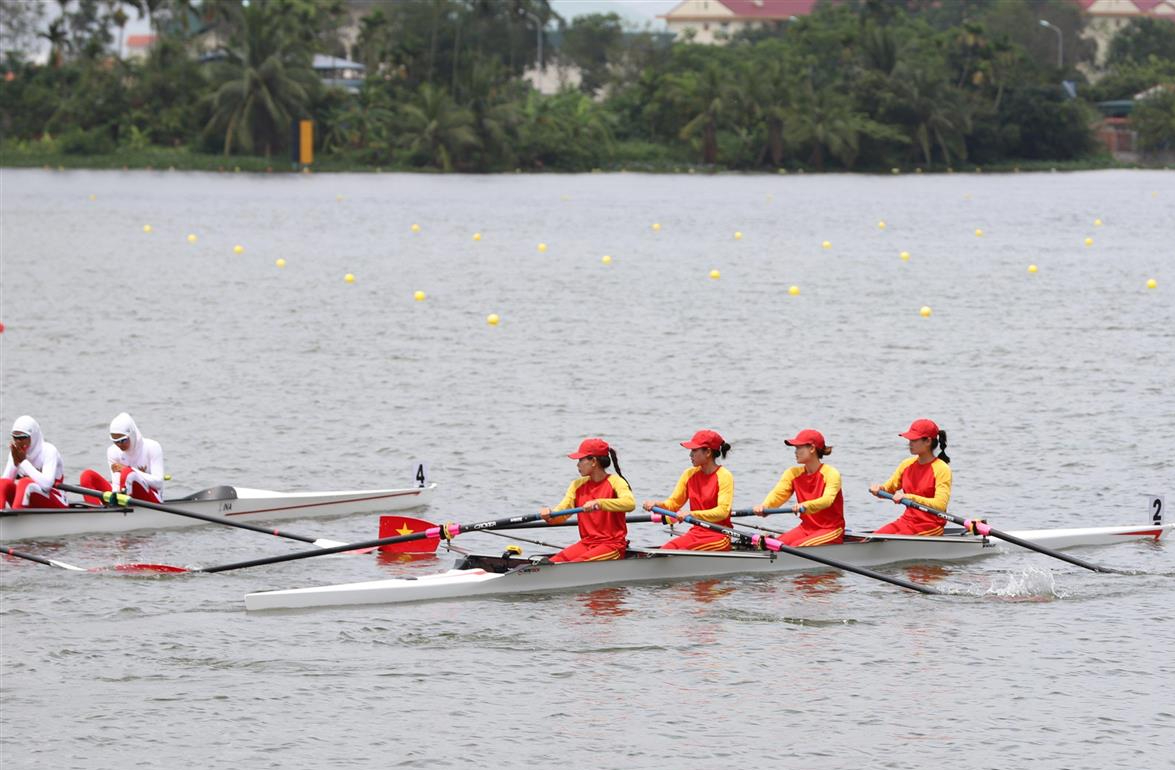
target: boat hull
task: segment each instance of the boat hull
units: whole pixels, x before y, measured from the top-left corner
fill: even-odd
[[[244,597],[247,611],[408,602],[476,597],[491,595],[579,589],[609,584],[701,579],[742,574],[758,574],[831,569],[808,559],[783,553],[759,552],[697,552],[632,549],[624,560],[552,564],[536,564],[526,560],[494,557],[469,557],[470,568],[456,568],[436,575],[404,577],[356,583],[251,593]],[[959,561],[995,553],[1005,548],[1019,550],[1016,546],[984,538],[957,535],[934,538],[888,537],[804,549],[828,558],[856,566],[870,567],[907,562]],[[1158,539],[1173,526],[1156,526],[1043,530],[1010,533],[1054,549],[1109,544],[1140,539]]]
[[[345,515],[360,513],[381,513],[423,507],[429,503],[436,486],[432,484],[425,487],[393,489],[316,492],[287,492],[235,487],[235,497],[169,500],[165,504],[193,512],[224,517],[231,520],[256,522]],[[174,529],[207,524],[201,520],[144,508],[95,508],[57,509],[6,509],[0,512],[0,542],[50,538],[87,533],[118,533],[142,530]]]

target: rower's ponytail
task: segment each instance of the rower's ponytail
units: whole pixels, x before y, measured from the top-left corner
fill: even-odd
[[[946,454],[947,442],[947,435],[945,431],[940,430],[937,438],[932,439],[931,450],[933,453],[937,448],[939,451],[937,457],[945,463],[950,464],[950,457]]]
[[[619,466],[618,457],[616,452],[613,448],[609,447],[608,452],[608,456],[604,456],[597,458],[601,466],[601,468],[606,469],[611,465],[615,466],[615,471],[627,484],[627,479],[623,474]]]
[[[718,450],[711,450],[712,457],[725,459],[731,448],[730,444],[726,442],[723,442]]]

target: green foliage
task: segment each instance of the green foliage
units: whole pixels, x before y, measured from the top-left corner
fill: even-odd
[[[1111,66],[1127,63],[1144,64],[1152,59],[1171,61],[1175,61],[1175,25],[1167,20],[1152,18],[1132,19],[1111,41],[1107,62]]]
[[[1140,147],[1146,151],[1171,153],[1175,151],[1175,88],[1166,88],[1139,101],[1132,115],[1132,120],[1138,132]]]

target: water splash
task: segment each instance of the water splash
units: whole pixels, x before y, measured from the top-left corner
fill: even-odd
[[[980,596],[997,598],[1012,601],[1048,601],[1065,598],[1066,594],[1058,588],[1054,575],[1050,570],[1038,567],[1027,567],[1019,571],[1005,573],[995,578]]]

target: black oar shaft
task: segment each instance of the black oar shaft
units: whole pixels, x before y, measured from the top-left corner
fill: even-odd
[[[1,552],[4,554],[48,566],[74,571],[87,571],[81,568],[61,562],[53,560],[33,554],[17,551],[11,548],[3,548]]]
[[[176,507],[130,497],[126,495],[86,488],[62,482],[56,485],[58,488],[79,494],[97,497],[108,503],[113,501],[121,505],[144,508],[218,524],[308,543],[315,543],[318,539],[273,528],[268,528],[248,523],[231,520],[224,517],[187,510]]]
[[[1023,548],[1043,554],[1092,571],[1104,573],[1115,573],[1119,570],[1091,563],[1077,557],[1065,554],[992,527],[983,522],[975,521],[933,508],[909,499],[902,499],[899,504],[938,516],[943,519],[963,526],[971,531],[976,531],[985,536],[990,535]],[[877,496],[885,499],[894,500],[894,495],[884,490],[878,490]]]
[[[535,520],[542,517],[538,512],[471,524],[448,524],[413,533],[307,551],[302,551],[222,565],[200,568],[192,571],[213,573],[297,560],[347,551],[379,547],[429,538],[452,537],[467,532],[500,528],[519,523]],[[552,516],[572,514],[580,512],[583,508],[576,508],[563,511],[551,512]]]
[[[699,519],[687,514],[674,513],[659,507],[653,507],[654,512],[705,528],[757,546],[763,544],[771,550],[785,553],[832,567],[840,570],[857,574],[924,594],[937,594],[941,592],[929,587],[880,573],[871,570],[824,557],[804,549],[792,548],[775,539],[752,535]]]

